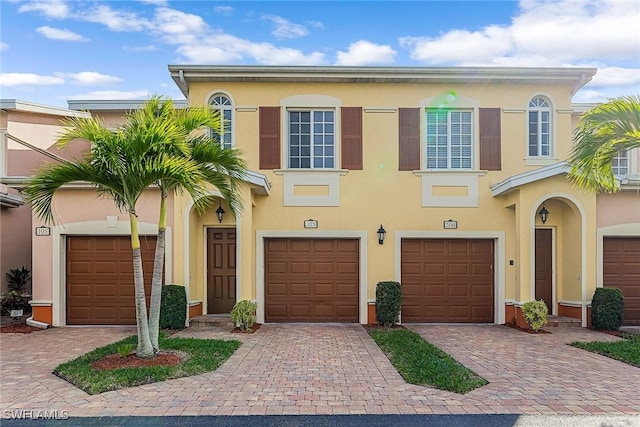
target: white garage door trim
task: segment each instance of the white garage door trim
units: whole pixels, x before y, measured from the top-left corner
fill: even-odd
[[[264,259],[264,242],[266,238],[325,238],[340,239],[342,238],[359,239],[359,321],[362,325],[367,323],[367,282],[367,257],[368,235],[367,231],[313,231],[315,230],[283,231],[258,230],[256,233],[256,300],[258,304],[257,313],[257,323],[265,323],[265,290]]]
[[[501,231],[480,231],[476,232],[470,231],[399,231],[394,233],[395,255],[395,280],[401,282],[401,239],[491,239],[495,240],[494,247],[495,284],[494,295],[494,323],[499,324],[505,323],[505,232]]]

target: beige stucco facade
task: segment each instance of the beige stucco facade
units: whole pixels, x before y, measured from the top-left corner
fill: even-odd
[[[165,282],[185,285],[192,315],[208,313],[208,230],[234,230],[235,300],[252,299],[258,302],[258,322],[268,320],[265,270],[266,242],[272,239],[355,239],[358,243],[357,322],[373,322],[376,283],[387,280],[402,281],[402,242],[406,240],[479,239],[493,242],[493,324],[513,321],[521,304],[536,298],[536,230],[550,230],[552,314],[570,315],[587,324],[587,308],[596,286],[601,286],[602,236],[610,234],[640,236],[640,211],[637,192],[626,190],[618,194],[597,196],[575,189],[566,179],[567,167],[564,161],[571,149],[573,129],[579,114],[570,96],[593,76],[595,69],[362,68],[173,66],[169,70],[191,106],[207,106],[214,95],[222,95],[230,101],[232,146],[242,151],[250,172],[241,189],[243,210],[235,219],[216,188],[210,188],[211,204],[203,214],[196,213],[191,199],[179,194],[170,203]],[[58,326],[65,324],[65,235],[127,235],[128,221],[109,201],[97,200],[88,188],[68,188],[56,196],[57,223],[49,237],[33,237],[33,258],[39,260],[34,272],[34,307],[41,307],[38,320]],[[336,137],[333,168],[289,168],[288,111],[316,109],[333,112]],[[471,112],[470,168],[427,168],[425,113],[438,110]],[[549,102],[551,150],[544,155],[530,156],[528,145],[529,104],[536,96]],[[349,106],[361,108],[361,167],[342,168],[341,111]],[[418,168],[402,170],[399,121],[401,109],[416,109],[420,117]],[[261,107],[279,107],[279,167],[262,167]],[[481,168],[481,110],[499,110],[499,167]],[[158,195],[151,189],[138,208],[143,234],[156,234]],[[73,106],[90,110],[115,127],[125,111],[122,103],[97,101]],[[380,245],[376,231],[382,225],[388,234]],[[541,223],[539,212],[543,206],[549,212],[547,222]],[[220,223],[215,215],[218,206],[228,212]],[[313,220],[314,228],[305,227],[306,220]],[[31,228],[41,225],[35,217]]]

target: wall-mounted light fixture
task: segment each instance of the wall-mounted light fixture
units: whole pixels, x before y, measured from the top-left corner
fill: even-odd
[[[378,238],[378,242],[381,246],[383,243],[385,238],[386,232],[386,231],[381,224],[377,232]]]
[[[220,204],[218,208],[217,208],[215,212],[218,220],[220,224],[222,222],[225,214],[225,210],[224,210],[221,205],[221,201],[220,199]]]
[[[539,216],[542,223],[545,224],[548,218],[549,211],[545,208],[544,203],[541,209],[538,213]]]

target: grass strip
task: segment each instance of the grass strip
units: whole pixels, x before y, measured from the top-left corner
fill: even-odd
[[[376,329],[368,331],[370,335],[387,356],[391,362],[407,383],[418,385],[429,386],[448,391],[464,394],[472,390],[487,384],[486,380],[458,362],[449,355],[422,338],[418,333],[405,329]]]
[[[53,372],[56,375],[88,393],[93,394],[177,378],[195,375],[216,370],[226,360],[239,348],[241,342],[234,340],[218,340],[187,338],[167,338],[162,332],[159,341],[160,350],[172,350],[184,353],[186,357],[181,363],[174,366],[156,366],[127,368],[108,370],[96,370],[91,367],[92,363],[112,354],[117,354],[118,347],[127,344],[131,344],[135,347],[137,343],[137,336],[131,336],[117,342],[96,349],[70,361],[64,363],[56,367]]]
[[[620,341],[612,342],[573,342],[569,345],[608,357],[628,364],[633,366],[640,367],[640,335],[626,334],[622,336],[626,339]]]

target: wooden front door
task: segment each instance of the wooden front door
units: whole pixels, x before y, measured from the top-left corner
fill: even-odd
[[[236,301],[236,232],[235,228],[209,228],[207,231],[207,314],[223,314],[230,313]]]
[[[535,300],[544,300],[547,306],[549,314],[552,314],[553,294],[552,279],[553,275],[552,254],[552,229],[535,229]]]

